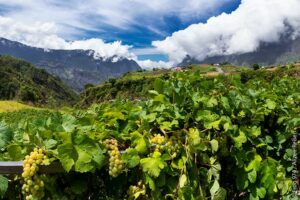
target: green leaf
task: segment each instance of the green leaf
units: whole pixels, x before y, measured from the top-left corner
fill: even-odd
[[[189,131],[189,142],[194,146],[196,146],[200,144],[200,139],[201,141],[199,130],[194,128],[190,128]]]
[[[162,94],[159,94],[153,98],[153,101],[162,103],[163,104],[167,104],[165,105],[169,104],[169,101],[166,96]]]
[[[254,158],[248,165],[245,169],[247,172],[251,171],[253,168],[255,171],[259,171],[260,166],[262,159],[260,155],[256,154],[254,157]]]
[[[225,200],[226,199],[227,191],[223,188],[220,187],[219,189],[212,198],[212,200]]]
[[[219,182],[216,180],[215,180],[213,185],[210,189],[210,193],[212,197],[213,199],[216,193],[220,188]]]
[[[153,157],[144,158],[140,160],[140,162],[144,172],[148,173],[151,176],[157,178],[160,174],[161,170],[166,166],[166,163],[162,160],[161,155],[159,152],[154,152],[152,156]]]
[[[102,116],[105,117],[106,117],[110,119],[113,119],[113,121],[120,120],[125,120],[125,117],[123,113],[122,112],[114,111],[110,111],[112,112],[107,112]]]
[[[129,168],[133,168],[137,166],[139,164],[140,160],[140,155],[139,157],[137,150],[135,149],[130,148],[126,149],[125,153],[122,154],[122,160],[124,160],[126,164]]]
[[[241,148],[243,143],[245,143],[247,140],[247,138],[245,134],[242,130],[239,130],[239,136],[235,137],[232,137],[235,143],[235,147],[240,148]]]
[[[65,144],[59,145],[57,151],[58,149],[58,157],[64,168],[68,173],[71,170],[75,163],[75,160],[77,160],[77,153],[75,149],[71,143],[67,143]]]
[[[18,145],[14,144],[7,146],[7,150],[10,156],[14,161],[18,161],[22,160],[24,156],[23,156],[22,152],[22,148]]]
[[[8,188],[8,179],[5,177],[1,175],[0,176],[0,196],[3,197],[4,197],[5,194]]]
[[[223,97],[222,95],[221,100],[222,106],[224,107],[227,112],[231,111],[230,105],[227,97]]]
[[[254,170],[252,170],[252,171],[248,173],[248,178],[251,183],[255,183],[257,175],[257,172]]]
[[[81,148],[77,146],[75,146],[76,152],[77,150],[78,158],[75,163],[75,171],[83,173],[86,172],[88,172],[94,169],[94,165],[91,163],[92,159],[92,155],[84,149]]]
[[[177,127],[178,123],[178,121],[176,120],[172,120],[171,122],[167,121],[163,122],[162,123],[160,127],[162,130],[172,130],[172,127]]]
[[[208,101],[207,103],[206,101],[206,106],[210,108],[212,108],[218,105],[218,101],[213,97],[211,97]]]
[[[187,181],[187,176],[184,174],[183,173],[180,177],[179,182],[179,187],[182,188],[186,185]]]
[[[63,122],[62,125],[62,126],[66,132],[70,133],[70,132],[74,131],[74,130],[76,126],[76,118],[73,116],[69,114],[64,114],[62,117]]]
[[[147,142],[144,136],[137,131],[136,131],[132,133],[131,134],[131,139],[132,145],[138,152],[144,154],[142,153],[146,153],[148,149],[147,146]]]
[[[155,79],[155,80],[153,84],[154,90],[155,90],[159,93],[163,93],[164,85],[164,81],[159,78]]]
[[[206,110],[201,110],[197,112],[196,121],[212,122],[217,121],[219,119],[219,115],[211,112],[212,111]]]
[[[153,191],[157,190],[156,189],[156,186],[154,181],[150,176],[146,174],[145,176],[145,180],[146,184],[148,184],[150,189]]]
[[[12,132],[8,126],[3,122],[0,122],[0,149],[5,147],[10,140],[11,140],[12,136]]]
[[[48,139],[50,140],[46,140],[44,143],[44,144],[46,148],[46,149],[50,149],[54,148],[57,144],[57,141],[53,139]]]
[[[262,187],[261,188],[257,188],[256,191],[257,195],[261,198],[264,198],[266,194],[266,189]]]
[[[218,145],[219,147],[218,142],[218,141],[214,139],[210,141],[211,146],[212,150],[213,153],[218,151]]]
[[[247,173],[245,173],[242,169],[238,169],[236,175],[237,173],[236,181],[237,185],[236,183],[238,189],[241,190],[243,190],[247,188],[249,184]]]
[[[266,102],[266,107],[271,110],[272,110],[276,108],[276,102],[273,101],[269,99],[267,99]]]
[[[219,126],[221,122],[221,120],[217,120],[217,121],[210,122],[206,122],[204,123],[204,127],[207,129],[212,129],[213,128],[217,130],[220,130]]]
[[[259,136],[260,134],[261,136],[261,128],[256,126],[253,126],[250,131],[250,135],[255,138]]]

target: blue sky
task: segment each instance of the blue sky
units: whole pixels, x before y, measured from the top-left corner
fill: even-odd
[[[226,13],[230,13],[236,9],[240,5],[240,0],[231,0],[233,1],[228,1],[212,10],[210,10],[198,16],[188,17],[183,20],[175,13],[171,14],[166,13],[164,16],[154,17],[156,16],[151,16],[151,18],[142,18],[140,23],[134,26],[130,27],[130,29],[125,31],[121,29],[117,28],[113,26],[105,25],[105,32],[87,31],[85,36],[86,38],[93,37],[98,37],[102,38],[106,41],[111,42],[117,40],[121,40],[124,44],[131,45],[135,48],[147,48],[151,47],[152,41],[158,40],[162,40],[176,31],[186,29],[189,25],[204,22],[212,16],[216,16],[224,12]],[[154,54],[150,54],[138,55],[139,60],[144,60],[148,59],[157,61],[160,60],[167,61],[169,56],[165,55],[156,53]],[[148,28],[146,24],[155,24],[155,28],[161,32],[155,32]]]
[[[96,57],[121,59],[125,57],[137,61],[143,68],[166,67],[176,66],[188,55],[199,60],[212,56],[246,53],[255,51],[263,43],[279,42],[287,29],[292,30],[291,37],[295,38],[300,36],[300,0],[180,0],[73,0],[64,1],[59,0],[0,0],[0,37],[21,42],[28,45],[48,49],[74,49],[93,50]]]
[[[67,1],[55,0],[29,0],[25,1],[15,0],[0,0],[0,16],[10,18],[19,23],[30,26],[33,23],[55,23],[57,31],[55,34],[67,41],[78,40],[85,40],[91,38],[98,38],[106,42],[122,41],[122,44],[131,46],[132,51],[137,53],[138,59],[144,60],[148,59],[156,61],[160,60],[167,61],[169,56],[153,51],[148,51],[153,41],[162,40],[169,36],[176,31],[184,29],[190,25],[195,23],[204,22],[212,16],[216,16],[223,12],[229,13],[236,9],[240,3],[240,0],[180,0],[176,1],[170,0],[155,0],[151,1],[137,0],[117,0],[111,1],[102,0],[98,1],[92,0],[88,1],[80,0],[71,0]]]

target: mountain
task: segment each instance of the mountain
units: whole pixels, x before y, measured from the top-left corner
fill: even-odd
[[[91,50],[54,50],[31,47],[18,42],[12,41],[2,38],[0,38],[0,55],[9,55],[29,61],[38,67],[46,70],[50,73],[60,78],[68,85],[77,91],[82,91],[87,83],[98,84],[103,82],[112,77],[118,77],[129,71],[136,71],[141,69],[139,65],[135,61],[124,58],[117,59],[113,57],[109,59],[104,59],[98,56],[97,53]]]
[[[76,93],[72,89],[67,86],[59,79],[53,76],[48,73],[43,69],[37,69],[31,64],[23,60],[14,58],[9,56],[0,56],[0,100],[15,100],[33,104],[35,105],[50,106],[58,106],[71,105],[76,103],[78,97]]]
[[[188,56],[178,65],[181,66],[186,66],[190,64],[211,63],[222,63],[227,62],[235,65],[244,66],[250,66],[256,63],[265,66],[280,64],[285,64],[291,62],[300,60],[300,38],[294,40],[288,39],[283,39],[276,43],[265,43],[261,44],[259,48],[255,52],[239,54],[235,54],[222,56],[215,56],[206,58],[203,60],[198,60]]]

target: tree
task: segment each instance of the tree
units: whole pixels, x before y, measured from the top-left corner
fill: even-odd
[[[258,64],[253,64],[252,68],[255,70],[257,70],[261,68],[262,67]]]

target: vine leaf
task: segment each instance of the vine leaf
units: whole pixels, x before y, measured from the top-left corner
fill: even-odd
[[[187,176],[184,174],[180,176],[179,183],[180,188],[182,188],[186,185],[187,181]]]
[[[6,147],[5,146],[10,140],[12,136],[12,133],[8,126],[3,122],[0,122],[0,148]]]
[[[275,109],[276,105],[276,102],[273,101],[269,99],[267,99],[266,102],[266,107],[271,110]]]
[[[129,168],[133,168],[137,166],[139,164],[140,160],[140,156],[138,154],[137,150],[136,150],[132,148],[128,148],[128,150],[127,148],[124,154],[122,154],[122,160],[124,160]]]
[[[140,162],[144,172],[148,173],[151,176],[157,178],[160,174],[161,170],[164,169],[164,168],[166,164],[160,156],[162,155],[158,152],[154,152],[152,156],[153,157],[144,158],[140,160]]]
[[[256,191],[257,195],[261,198],[264,198],[266,194],[266,189],[262,187],[261,188],[257,188]]]
[[[75,171],[81,172],[82,173],[86,172],[91,171],[94,167],[91,162],[92,160],[92,155],[91,155],[83,149],[76,147],[77,152],[78,156],[78,158],[75,163]]]
[[[243,146],[241,145],[247,141],[247,138],[245,134],[242,130],[239,130],[239,136],[235,137],[233,137],[233,139],[235,143],[235,147],[240,148]]]
[[[17,145],[18,144],[13,144],[8,146],[7,145],[7,150],[10,156],[13,160],[18,161],[23,159],[22,150],[21,146]]]
[[[71,143],[67,143],[58,146],[58,156],[62,165],[67,172],[69,172],[75,163],[76,157],[77,159],[77,155],[76,151]]]
[[[8,179],[5,177],[1,175],[0,176],[0,196],[3,197],[4,197],[5,194],[8,188]]]
[[[256,171],[258,171],[260,167],[260,162],[261,164],[262,159],[260,155],[256,154],[254,157],[254,158],[248,165],[245,169],[247,172],[251,171],[253,169]]]
[[[213,199],[215,195],[218,190],[219,190],[220,186],[218,181],[216,180],[215,180],[213,185],[210,189],[210,193],[212,197]]]
[[[139,153],[143,153],[147,152],[147,144],[146,140],[142,134],[141,135],[138,131],[134,131],[136,132],[131,133],[131,138],[132,144]]]
[[[219,145],[217,140],[214,139],[210,141],[211,146],[212,150],[213,153],[218,151],[218,149]]]
[[[212,198],[212,200],[225,200],[227,193],[227,191],[223,188],[220,187]]]
[[[257,176],[257,172],[254,170],[253,170],[249,173],[248,174],[248,178],[251,183],[255,183]]]

